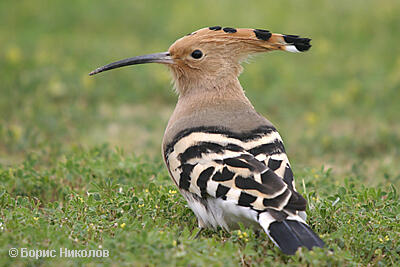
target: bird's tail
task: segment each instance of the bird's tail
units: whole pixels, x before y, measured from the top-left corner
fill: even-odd
[[[299,247],[305,247],[311,250],[314,247],[323,247],[324,243],[317,234],[313,232],[307,224],[298,216],[291,216],[285,219],[281,220],[277,220],[271,216],[272,215],[267,212],[261,214],[259,218],[259,222],[270,238],[285,254],[294,255]]]

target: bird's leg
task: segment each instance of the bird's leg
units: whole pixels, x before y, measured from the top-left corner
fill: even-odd
[[[197,239],[199,237],[201,233],[206,227],[205,223],[199,218],[198,219],[198,226],[199,230],[196,234],[194,238],[195,239]]]
[[[255,231],[255,237],[257,240],[260,236],[260,231],[261,230],[257,229]]]
[[[205,228],[199,228],[199,231],[198,231],[193,239],[195,239],[199,238],[199,237],[201,233]]]

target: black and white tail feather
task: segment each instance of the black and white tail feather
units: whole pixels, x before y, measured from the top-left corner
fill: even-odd
[[[246,133],[236,133],[217,127],[208,127],[190,128],[178,134],[171,143],[167,145],[164,155],[170,173],[191,208],[197,216],[200,227],[222,227],[226,229],[236,229],[239,222],[246,226],[251,226],[264,229],[272,241],[286,254],[294,254],[299,247],[323,247],[324,243],[310,228],[305,221],[306,200],[296,191],[292,171],[280,136],[273,126],[264,126]]]
[[[305,247],[311,250],[315,246],[319,247],[323,247],[324,243],[310,228],[305,222],[301,222],[297,220],[287,220],[275,221],[269,224],[268,228],[264,228],[264,221],[260,220],[259,222],[267,234],[276,246],[277,246],[286,254],[291,255],[295,254],[299,247]]]

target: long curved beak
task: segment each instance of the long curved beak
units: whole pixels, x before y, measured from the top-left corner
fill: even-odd
[[[164,52],[160,53],[157,53],[139,56],[134,57],[125,59],[105,65],[105,66],[100,67],[89,73],[89,75],[94,75],[101,72],[121,67],[132,65],[148,63],[153,63],[174,64],[173,60],[170,55],[169,52]]]

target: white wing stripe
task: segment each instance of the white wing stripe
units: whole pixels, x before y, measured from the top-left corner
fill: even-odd
[[[174,152],[178,155],[184,152],[187,148],[197,144],[201,142],[209,142],[216,143],[221,145],[234,144],[240,146],[245,150],[248,150],[263,144],[273,143],[276,140],[282,141],[282,140],[278,132],[274,131],[255,140],[250,140],[246,142],[239,140],[239,139],[227,137],[221,134],[208,133],[198,132],[194,132],[180,139],[174,146]]]

